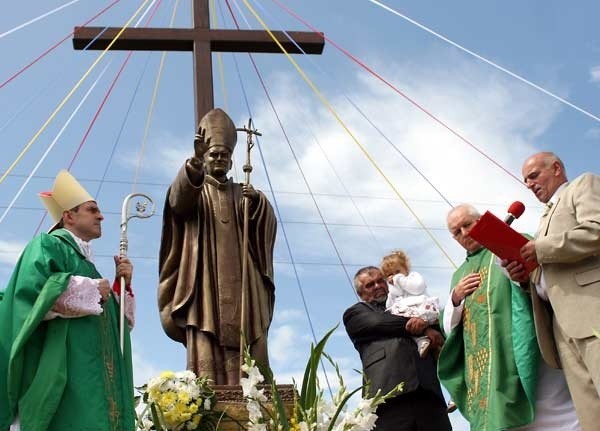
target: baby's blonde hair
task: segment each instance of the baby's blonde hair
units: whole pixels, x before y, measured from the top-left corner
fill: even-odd
[[[383,257],[381,264],[381,268],[382,272],[385,277],[389,277],[390,275],[394,275],[400,272],[407,275],[410,270],[410,261],[406,253],[401,250],[393,250],[390,254]]]

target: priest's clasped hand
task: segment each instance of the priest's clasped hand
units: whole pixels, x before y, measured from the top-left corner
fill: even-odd
[[[452,291],[452,301],[455,306],[459,305],[466,297],[470,295],[479,287],[481,280],[480,273],[471,273],[461,279],[457,284]]]

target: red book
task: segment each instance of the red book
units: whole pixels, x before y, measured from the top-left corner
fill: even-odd
[[[486,211],[484,215],[479,219],[470,231],[469,236],[491,251],[497,256],[505,260],[516,260],[523,264],[526,270],[530,272],[538,266],[536,262],[524,261],[520,255],[520,250],[524,244],[530,240],[516,231],[503,221],[488,211]]]

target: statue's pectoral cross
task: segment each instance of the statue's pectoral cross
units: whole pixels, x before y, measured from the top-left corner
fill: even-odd
[[[114,50],[148,50],[171,51],[193,51],[194,61],[195,114],[196,126],[204,115],[214,107],[212,68],[212,52],[248,52],[281,53],[280,49],[266,31],[252,30],[218,30],[210,28],[209,9],[208,0],[192,0],[193,28],[127,28],[110,48]],[[105,49],[113,40],[119,32],[121,28],[77,27],[74,32],[73,44],[75,49],[82,49],[89,45],[88,50]],[[287,32],[290,36],[304,52],[311,54],[319,54],[323,51],[324,39],[322,34],[311,32]],[[303,52],[281,31],[272,32],[288,53],[298,53]]]

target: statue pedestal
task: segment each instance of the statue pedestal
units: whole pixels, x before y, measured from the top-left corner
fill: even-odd
[[[223,412],[228,416],[223,418],[218,426],[219,431],[243,431],[248,421],[248,412],[246,408],[246,399],[244,398],[241,386],[216,385],[211,387],[215,390],[217,402],[214,408],[216,411]],[[277,385],[276,387],[284,406],[288,418],[292,417],[295,394],[293,385]],[[270,410],[273,406],[271,389],[271,385],[258,385],[259,389],[263,388],[268,401],[265,407]]]

